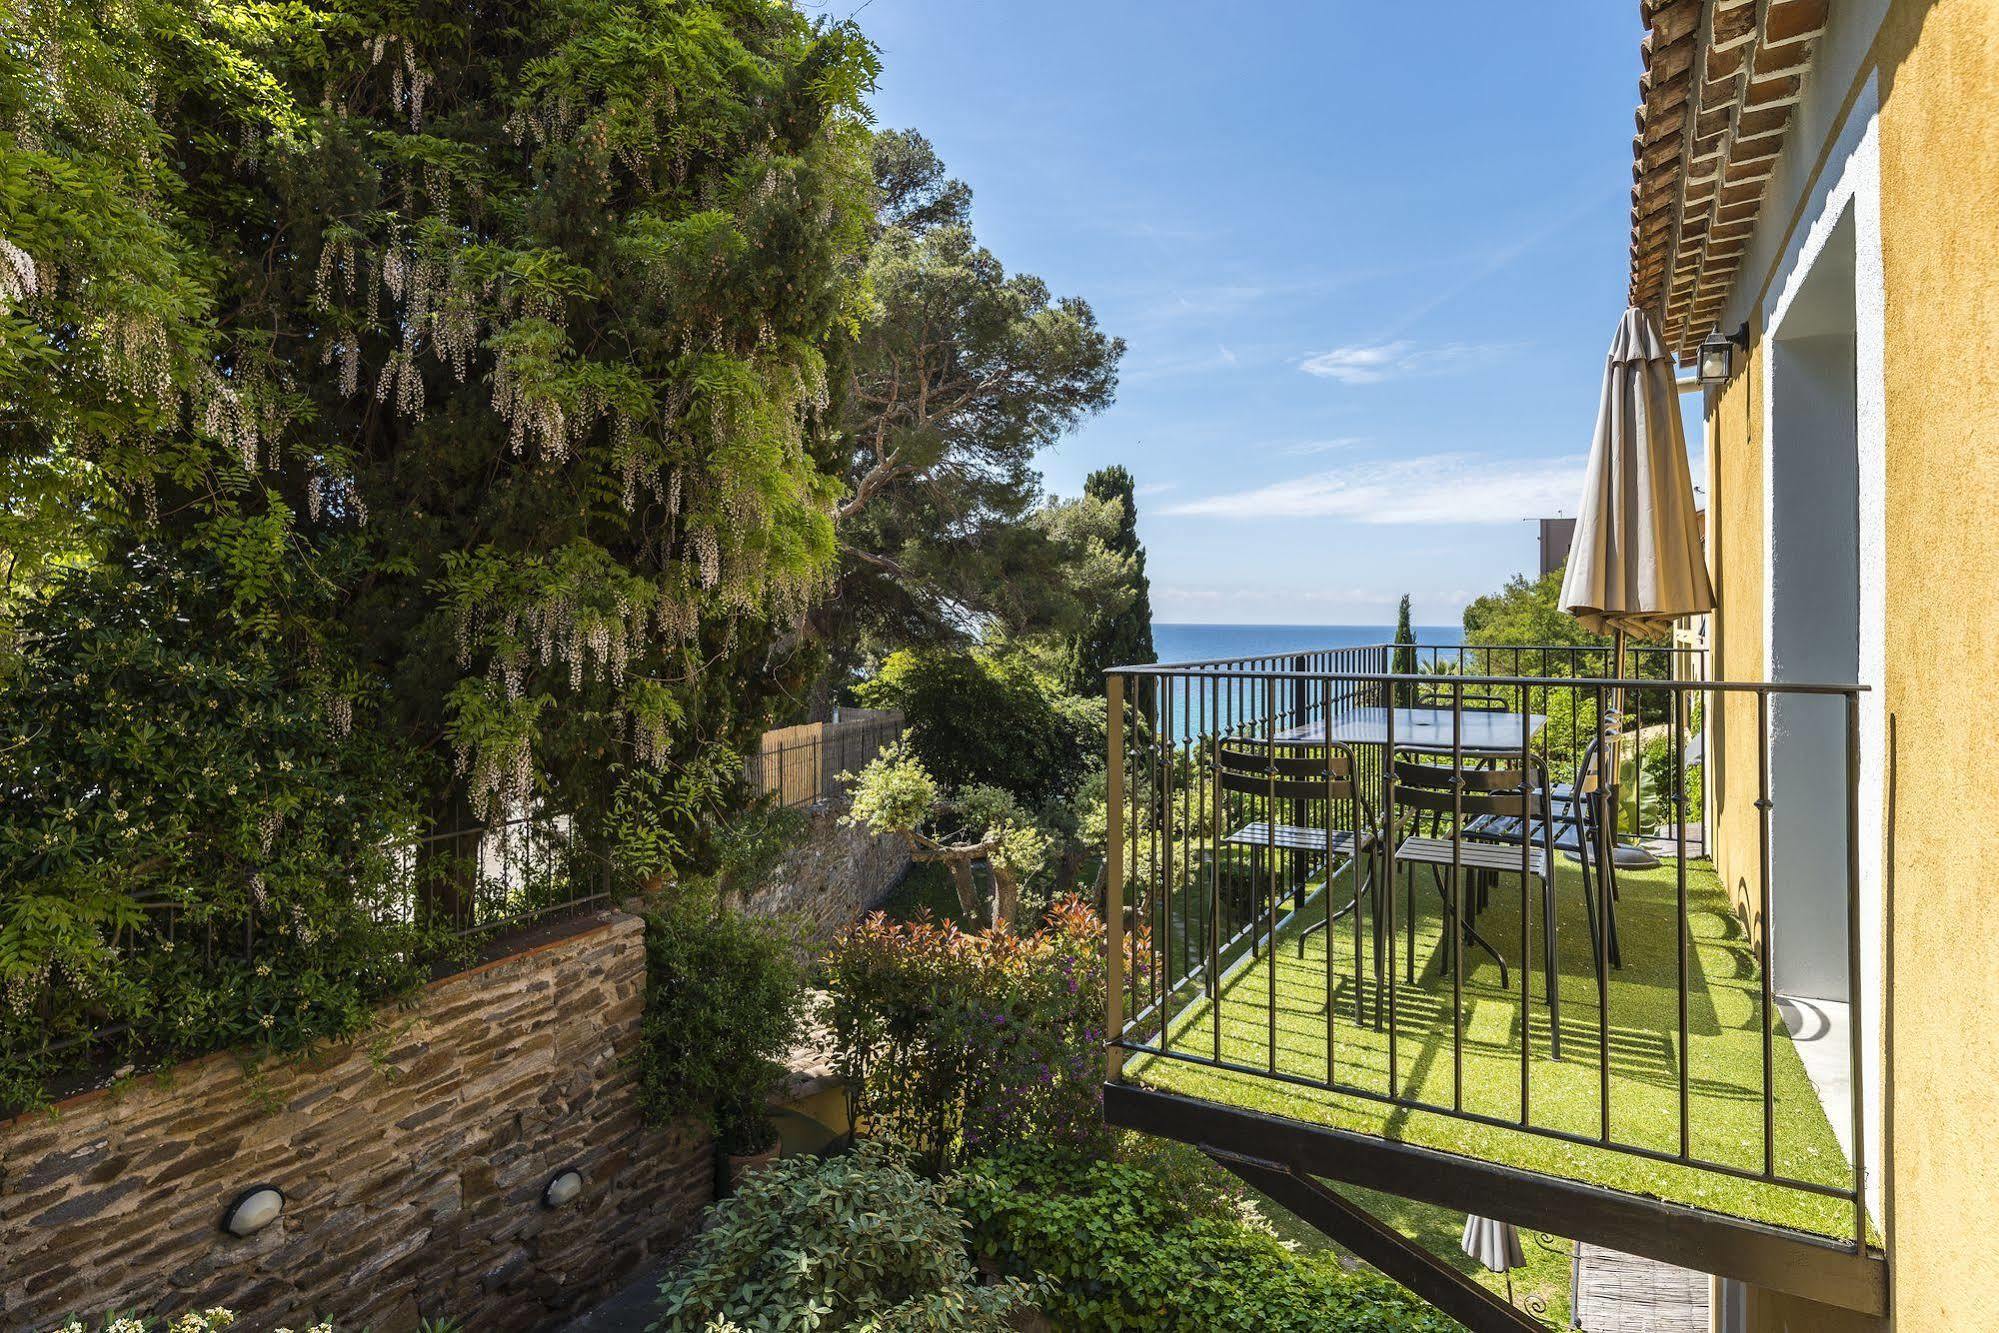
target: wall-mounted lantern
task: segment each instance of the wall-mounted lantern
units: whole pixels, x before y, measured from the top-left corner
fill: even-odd
[[[286,1201],[284,1193],[273,1185],[258,1185],[246,1190],[232,1201],[225,1212],[222,1223],[223,1230],[236,1237],[247,1237],[275,1222],[282,1212]]]
[[[584,1181],[579,1169],[571,1167],[558,1172],[549,1179],[542,1194],[542,1205],[550,1209],[561,1208],[576,1199],[583,1189]]]
[[[1699,345],[1698,362],[1699,379],[1703,384],[1714,387],[1724,386],[1734,373],[1736,347],[1747,348],[1749,338],[1746,322],[1734,335],[1724,334],[1717,328]]]

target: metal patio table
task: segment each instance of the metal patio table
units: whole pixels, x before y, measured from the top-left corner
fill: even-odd
[[[1350,708],[1332,719],[1330,728],[1323,719],[1283,729],[1270,738],[1273,745],[1306,747],[1331,743],[1353,751],[1366,747],[1384,751],[1375,809],[1384,812],[1392,767],[1385,752],[1392,738],[1395,751],[1499,761],[1511,758],[1516,764],[1549,720],[1544,714],[1438,708],[1367,707]],[[1361,889],[1357,883],[1354,899],[1336,913],[1329,910],[1320,928],[1358,909]],[[1498,960],[1499,954],[1466,919],[1461,925],[1466,935]],[[1479,871],[1471,871],[1475,895],[1482,900],[1484,891]],[[1376,938],[1377,969],[1387,942]],[[1385,850],[1393,854],[1393,838]]]
[[[1280,730],[1273,739],[1276,743],[1305,746],[1332,743],[1350,746],[1386,747],[1392,735],[1396,749],[1438,754],[1460,753],[1479,758],[1519,758],[1524,747],[1547,725],[1547,715],[1467,710],[1455,713],[1449,708],[1396,708],[1392,710],[1381,707],[1352,708],[1333,719],[1330,730],[1322,720]],[[1461,734],[1461,745],[1453,745]]]

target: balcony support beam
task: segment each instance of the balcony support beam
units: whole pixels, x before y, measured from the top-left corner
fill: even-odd
[[[1424,1300],[1475,1333],[1545,1333],[1545,1324],[1504,1301],[1430,1252],[1312,1178],[1280,1164],[1208,1148],[1207,1156]]]
[[[1109,1124],[1192,1144],[1206,1151],[1275,1163],[1292,1172],[1367,1188],[1601,1245],[1865,1314],[1883,1315],[1887,1305],[1887,1267],[1883,1256],[1784,1229],[1376,1137],[1293,1121],[1123,1082],[1105,1087],[1105,1118]]]

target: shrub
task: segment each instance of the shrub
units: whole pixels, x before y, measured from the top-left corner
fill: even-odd
[[[1702,817],[1704,764],[1696,763],[1682,768],[1675,751],[1672,734],[1654,735],[1646,742],[1643,753],[1644,809],[1640,814],[1640,827],[1645,829],[1672,822],[1674,814],[1670,799],[1679,771],[1684,771],[1686,805],[1684,815],[1687,823],[1697,825]],[[1693,738],[1698,721],[1697,716],[1688,727],[1687,736]]]
[[[701,1333],[732,1325],[742,1330],[921,1330],[925,1333],[981,1333],[1008,1329],[1010,1314],[1031,1307],[1031,1288],[1016,1280],[980,1288],[967,1251],[964,1221],[947,1204],[944,1189],[907,1169],[879,1145],[862,1143],[851,1156],[824,1160],[806,1157],[789,1158],[754,1176],[713,1211],[713,1225],[695,1239],[685,1266],[661,1283],[662,1333]]]
[[[952,790],[981,784],[1004,788],[1031,809],[1072,794],[1101,761],[1105,721],[1103,700],[1069,696],[1021,656],[937,649],[898,651],[888,657],[875,677],[855,687],[856,699],[866,706],[903,713],[915,754],[938,781]]]
[[[773,923],[700,904],[683,903],[647,917],[647,995],[638,1060],[640,1096],[648,1114],[658,1123],[693,1114],[709,1122],[725,1152],[752,1152],[773,1141],[766,1103],[785,1075],[781,1059],[796,1035],[804,972],[791,940]]]
[[[1041,1303],[1055,1325],[1072,1333],[1199,1329],[1207,1333],[1442,1333],[1457,1326],[1381,1277],[1345,1271],[1330,1255],[1301,1259],[1217,1192],[1185,1189],[1184,1181],[1137,1164],[1027,1148],[979,1160],[951,1181],[951,1197],[971,1221],[975,1249],[1006,1275],[1044,1278]]]
[[[1046,901],[1042,893],[1025,894],[1021,886],[1043,872],[1048,862],[1048,838],[1007,790],[988,785],[974,785],[948,799],[905,738],[883,748],[859,773],[842,775],[851,782],[852,803],[842,822],[880,836],[899,836],[906,842],[915,861],[947,864],[959,894],[959,914],[972,917],[978,904],[972,869],[983,860],[994,883],[993,923],[1014,926],[1023,916],[1037,917]]]
[[[67,1063],[102,1053],[143,1068],[238,1043],[266,1052],[294,1051],[365,1028],[378,1000],[414,989],[449,941],[414,912],[407,866],[398,855],[420,828],[418,757],[382,739],[371,694],[326,646],[276,622],[236,623],[227,579],[211,565],[140,548],[121,566],[69,571],[22,617],[23,653],[0,696],[0,1106],[38,1101],[45,1078]],[[108,1051],[83,1042],[58,1055],[54,1044],[126,1025]]]
[[[982,1151],[1028,1137],[1084,1148],[1100,1146],[1105,931],[1093,912],[1075,898],[1054,903],[1042,929],[1027,937],[1000,930],[969,933],[925,918],[898,924],[877,913],[845,934],[826,958],[831,1023],[854,1117],[875,1135],[919,1154],[941,1169],[963,1150]]]

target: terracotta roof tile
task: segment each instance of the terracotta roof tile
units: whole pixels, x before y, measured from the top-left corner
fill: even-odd
[[[1647,25],[1633,140],[1630,300],[1662,316],[1662,334],[1686,361],[1726,301],[1817,46],[1827,20],[1829,0],[1641,0],[1641,13]]]

